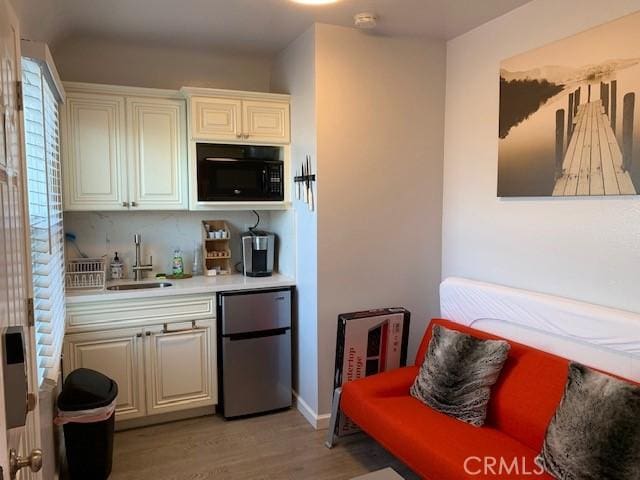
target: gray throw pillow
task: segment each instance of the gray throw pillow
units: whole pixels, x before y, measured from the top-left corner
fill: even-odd
[[[466,334],[435,325],[433,331],[425,360],[410,391],[411,395],[436,410],[475,426],[482,426],[485,422],[491,387],[497,380],[508,355],[510,345],[504,340],[482,340]]]
[[[565,480],[640,480],[640,386],[595,371],[574,362],[569,367],[569,373],[564,395],[548,428],[541,452],[535,461],[555,478]]]

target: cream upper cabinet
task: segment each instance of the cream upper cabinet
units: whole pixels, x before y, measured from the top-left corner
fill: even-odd
[[[272,102],[252,100],[244,100],[242,105],[243,109],[243,137],[251,142],[266,143],[288,144],[290,140],[289,113],[289,104],[281,102]]]
[[[126,98],[129,147],[128,155],[130,163],[129,174],[129,183],[130,205],[132,209],[149,210],[175,210],[188,208],[187,173],[184,164],[187,155],[186,146],[186,107],[184,101],[178,100],[143,98]]]
[[[135,210],[179,210],[188,208],[186,105],[179,92],[139,88],[66,83],[67,100],[63,117],[62,144],[64,170],[64,206],[66,211]]]
[[[118,395],[116,399],[116,415],[119,421],[141,417],[146,414],[144,385],[145,385],[144,368],[143,337],[141,328],[129,328],[95,332],[66,335],[64,345],[64,371],[68,373],[78,368],[87,368],[98,371],[112,379],[118,384]]]
[[[201,140],[237,140],[242,138],[242,100],[222,98],[192,97],[192,134],[194,138]]]
[[[62,117],[62,142],[64,183],[64,210],[113,210],[126,209],[128,200],[127,181],[125,107],[124,97],[109,95],[96,95],[69,92]]]
[[[226,143],[237,143],[275,145],[286,145],[290,143],[290,107],[288,95],[185,87],[182,90],[189,102],[190,120],[189,138],[194,141]]]
[[[215,355],[213,351],[214,341],[212,334],[212,321],[200,321],[195,327],[184,324],[170,324],[167,331],[151,331],[147,337],[146,350],[146,372],[148,385],[147,400],[148,415],[200,407],[214,404],[215,392],[217,388],[213,373]]]

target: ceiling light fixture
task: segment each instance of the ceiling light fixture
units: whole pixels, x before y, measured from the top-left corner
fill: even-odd
[[[322,5],[336,3],[340,0],[292,0],[293,2],[306,5]]]
[[[377,16],[373,13],[368,12],[359,13],[354,16],[354,26],[361,29],[372,29],[376,27],[377,23]]]

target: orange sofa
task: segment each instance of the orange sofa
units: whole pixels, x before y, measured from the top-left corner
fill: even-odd
[[[497,384],[493,387],[486,423],[479,429],[431,409],[409,395],[409,390],[425,357],[433,326],[437,324],[482,338],[499,338],[446,320],[434,319],[428,327],[416,357],[415,365],[371,376],[345,384],[340,399],[340,409],[366,432],[423,478],[430,480],[487,479],[499,480],[512,479],[552,478],[537,467],[533,461],[541,448],[547,427],[562,397],[568,371],[568,360],[511,341],[509,356]]]

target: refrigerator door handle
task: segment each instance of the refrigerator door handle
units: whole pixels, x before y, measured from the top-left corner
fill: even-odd
[[[227,338],[231,341],[238,341],[251,339],[262,338],[281,335],[285,335],[290,329],[290,327],[281,328],[266,330],[258,331],[223,335],[223,338]]]

